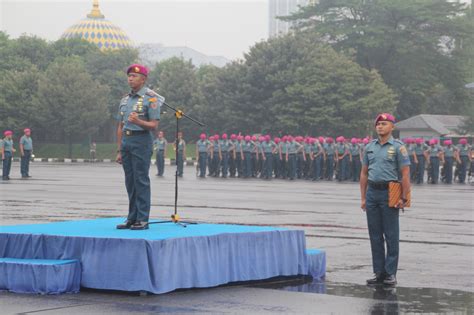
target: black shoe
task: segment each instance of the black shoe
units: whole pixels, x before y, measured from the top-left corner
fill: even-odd
[[[2,179],[3,180],[7,180],[10,179],[6,176],[3,176]]]
[[[131,227],[135,222],[128,220],[125,221],[125,222],[116,226],[116,229],[130,229]]]
[[[385,275],[383,274],[374,274],[374,277],[366,280],[367,285],[374,285],[383,284],[385,279]]]
[[[383,284],[387,286],[395,286],[397,283],[396,276],[394,275],[390,275],[388,276],[383,280]]]
[[[136,222],[132,225],[130,229],[133,230],[145,230],[149,228],[148,222],[144,222],[138,221]]]

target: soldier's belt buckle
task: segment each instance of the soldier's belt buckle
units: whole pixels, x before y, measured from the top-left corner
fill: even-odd
[[[131,131],[127,130],[126,129],[125,133],[128,137],[129,136],[132,134]]]

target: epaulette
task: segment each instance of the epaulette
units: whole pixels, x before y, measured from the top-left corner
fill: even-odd
[[[395,142],[399,144],[404,145],[406,144],[402,141],[398,139],[394,139],[394,143]]]
[[[145,94],[149,96],[159,96],[159,94],[152,90],[148,88],[146,93]]]

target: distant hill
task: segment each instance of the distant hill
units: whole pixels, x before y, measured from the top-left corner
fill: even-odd
[[[158,62],[174,57],[181,57],[186,60],[191,59],[193,64],[198,67],[202,65],[206,65],[210,64],[218,67],[222,67],[231,61],[223,56],[208,56],[194,49],[187,47],[167,47],[161,44],[140,44],[138,46],[140,53],[140,57],[143,62],[148,65],[151,66]]]

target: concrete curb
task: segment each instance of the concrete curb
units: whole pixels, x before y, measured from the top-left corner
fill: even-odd
[[[115,161],[110,159],[97,159],[93,160],[89,159],[78,159],[58,158],[34,158],[31,162],[56,163],[115,163]],[[185,164],[187,166],[196,166],[197,162],[195,158],[187,158]],[[165,165],[176,165],[175,159],[165,159]],[[13,162],[20,162],[20,158],[13,158]],[[156,159],[151,159],[152,164],[156,165]]]

